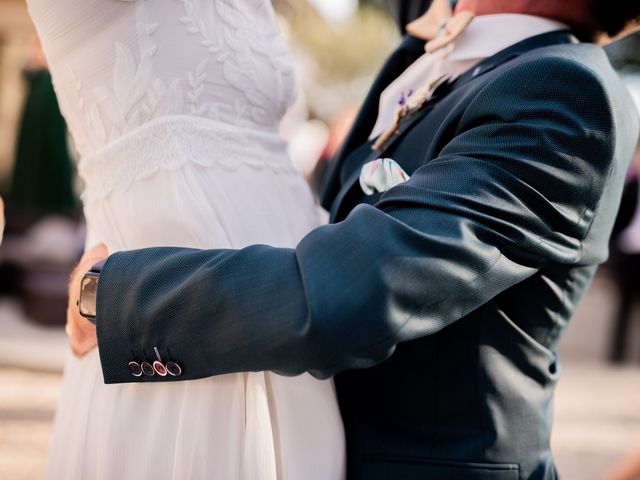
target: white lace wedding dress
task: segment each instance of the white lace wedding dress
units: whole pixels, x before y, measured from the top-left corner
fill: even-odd
[[[318,222],[314,202],[306,184],[292,166],[278,132],[279,121],[293,99],[295,86],[287,49],[279,34],[269,0],[31,0],[27,2],[47,55],[62,110],[82,159],[78,168],[86,186],[83,196],[88,227],[88,246],[103,241],[111,251],[157,246],[212,248],[239,247],[257,243],[291,247]],[[69,358],[44,477],[57,480],[86,479],[248,479],[332,480],[344,477],[344,434],[332,384],[305,375],[289,379],[270,373],[241,373],[188,382],[104,385],[96,350],[82,359]]]

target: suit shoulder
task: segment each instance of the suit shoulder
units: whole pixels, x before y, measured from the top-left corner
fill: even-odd
[[[514,62],[511,68],[527,71],[531,75],[536,76],[541,75],[549,81],[565,83],[575,77],[581,77],[583,81],[593,81],[600,85],[604,90],[617,92],[623,89],[622,83],[612,66],[603,48],[589,43],[581,43],[579,44],[568,44],[556,45],[531,51],[524,54]]]
[[[498,110],[503,118],[511,122],[517,122],[529,118],[544,118],[547,125],[555,125],[560,130],[569,128],[575,141],[593,142],[600,141],[606,143],[609,153],[605,158],[611,161],[617,158],[624,164],[632,155],[638,136],[638,114],[628,91],[611,65],[604,49],[592,44],[562,44],[530,51],[507,63],[494,73],[492,80],[488,82],[469,105],[467,116],[474,121],[489,112]]]
[[[600,108],[599,115],[606,108],[617,127],[631,133],[637,129],[638,112],[628,90],[612,65],[611,61],[604,48],[593,44],[582,43],[559,45],[542,49],[538,53],[532,52],[522,56],[521,63],[522,67],[535,77],[532,69],[538,70],[538,78],[543,80],[550,89],[560,88],[567,95],[574,98],[581,103],[589,104],[591,112]],[[566,88],[558,87],[562,85]]]
[[[472,125],[497,115],[503,120],[514,123],[533,118],[543,119],[547,126],[562,129],[570,128],[575,138],[596,133],[611,143],[616,141],[615,133],[630,120],[631,128],[625,130],[633,131],[632,109],[624,102],[628,95],[610,64],[602,48],[588,44],[568,44],[541,48],[525,53],[495,69],[467,105],[462,120]]]
[[[605,52],[602,48],[592,44],[564,44],[535,49],[505,63],[492,72],[478,93],[480,98],[513,95],[533,101],[553,98],[560,100],[559,104],[584,106],[586,110],[614,113],[622,99],[626,99],[628,94],[620,79],[612,67]]]

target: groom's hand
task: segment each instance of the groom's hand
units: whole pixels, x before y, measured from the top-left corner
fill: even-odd
[[[88,320],[80,315],[78,305],[81,282],[84,276],[91,268],[95,264],[107,258],[109,254],[107,248],[103,243],[95,246],[86,252],[73,272],[71,278],[69,289],[69,301],[67,311],[67,321],[65,329],[70,338],[70,343],[73,353],[78,357],[82,357],[97,345],[96,327]]]

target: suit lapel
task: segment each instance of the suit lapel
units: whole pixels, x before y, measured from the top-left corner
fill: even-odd
[[[452,83],[447,86],[444,95],[434,95],[433,99],[425,104],[425,110],[416,115],[394,140],[387,145],[383,152],[373,152],[360,163],[362,165],[381,156],[394,145],[401,136],[414,126],[432,110],[437,102],[452,91],[489,72],[499,66],[531,50],[548,46],[566,43],[575,43],[579,41],[568,31],[554,31],[525,39],[486,59],[460,76]],[[333,192],[326,191],[322,205],[331,212],[330,221],[334,222],[340,213],[343,201],[358,182],[359,176],[359,169],[355,169],[341,187],[339,180],[340,168],[350,153],[356,148],[366,142],[378,114],[379,96],[383,89],[400,74],[403,70],[391,79],[387,79],[385,86],[374,91],[376,95],[373,99],[374,89],[370,92],[344,145],[334,161],[330,172]],[[355,131],[362,128],[365,132]],[[364,114],[372,116],[365,118]],[[422,43],[422,51],[420,55],[424,52]]]
[[[349,185],[349,188],[342,188],[338,193],[333,203],[330,213],[330,217],[332,221],[338,216],[339,208],[347,195],[356,184],[358,184],[362,165],[379,158],[383,158],[385,154],[405,132],[409,130],[431,111],[437,102],[435,92],[434,97],[428,105],[405,122],[401,126],[398,133],[395,138],[388,142],[382,150],[375,150],[371,149],[369,155],[359,162],[359,167],[354,169],[344,183],[344,185]],[[449,90],[444,88],[441,90]],[[436,95],[440,97],[443,95]]]
[[[424,54],[424,41],[407,35],[386,62],[367,95],[350,131],[338,152],[328,165],[326,174],[320,184],[320,194],[321,204],[328,210],[340,188],[339,173],[343,161],[353,150],[367,141],[378,115],[379,103],[380,96],[384,89],[418,58]]]

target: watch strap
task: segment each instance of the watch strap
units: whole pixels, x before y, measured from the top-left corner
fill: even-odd
[[[106,259],[105,259],[93,265],[89,271],[89,272],[93,273],[97,273],[99,274],[103,268],[106,261]]]

